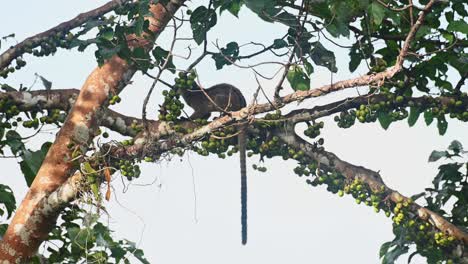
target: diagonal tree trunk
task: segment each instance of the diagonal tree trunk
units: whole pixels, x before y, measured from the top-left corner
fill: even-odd
[[[0,244],[0,263],[22,263],[35,254],[39,246],[47,237],[54,225],[62,207],[60,201],[51,199],[50,195],[66,181],[73,173],[76,168],[71,161],[72,151],[66,146],[72,143],[85,154],[88,145],[92,140],[97,129],[99,117],[107,105],[109,95],[117,94],[123,89],[135,72],[135,68],[119,57],[115,55],[101,67],[95,69],[89,76],[82,87],[78,97],[67,119],[63,125],[42,164],[30,189],[21,203]],[[184,0],[171,0],[166,4],[156,4],[149,7],[153,16],[148,18],[150,22],[150,28],[156,38],[181,5]],[[149,49],[154,41],[142,38],[136,38],[132,36],[131,46],[137,46]],[[62,194],[67,197],[66,190]]]

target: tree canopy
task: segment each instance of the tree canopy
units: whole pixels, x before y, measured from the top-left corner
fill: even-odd
[[[468,121],[467,66],[467,6],[464,1],[324,0],[315,1],[261,0],[221,0],[199,1],[169,0],[115,0],[18,42],[14,33],[0,37],[0,153],[2,158],[15,157],[30,191],[18,205],[13,190],[6,184],[0,183],[0,259],[10,263],[30,261],[34,263],[130,263],[129,257],[149,264],[142,250],[129,240],[116,238],[100,217],[112,195],[112,179],[120,178],[126,183],[145,176],[140,169],[140,163],[157,163],[190,153],[223,159],[239,152],[237,136],[240,129],[245,129],[249,161],[258,161],[251,168],[260,172],[276,173],[267,169],[269,159],[294,161],[297,165],[291,172],[301,177],[309,187],[321,187],[338,196],[352,197],[355,201],[391,218],[394,240],[382,244],[379,254],[382,263],[393,263],[404,254],[410,263],[416,254],[426,259],[427,263],[468,263],[468,159],[462,143],[454,138],[446,150],[433,150],[428,162],[444,161],[424,192],[406,196],[386,185],[384,179],[392,176],[346,161],[327,149],[324,125],[348,129],[359,123],[387,130],[393,123],[406,122],[411,128],[419,121],[427,125],[436,124],[438,135],[446,135],[450,120],[464,124]],[[250,71],[257,85],[251,90],[239,87],[247,99],[247,106],[237,111],[220,110],[220,117],[193,120],[186,114],[192,111],[182,97],[180,92],[195,88],[205,91],[204,80],[211,78],[198,68],[204,62],[220,72],[229,71],[234,83],[238,69]],[[83,51],[94,48],[97,66],[79,89],[56,88],[47,76],[36,74],[36,82],[45,88],[10,84],[15,72],[23,70],[30,58],[53,56],[61,49]],[[253,11],[258,22],[285,29],[266,42],[234,40],[229,32],[223,32],[221,40],[210,36],[227,15],[242,20],[241,10]],[[137,72],[152,83],[140,106],[121,98],[120,93],[128,87]],[[46,128],[58,128],[54,141],[41,142],[41,148],[34,150],[29,144]],[[112,109],[117,104],[127,104],[142,110],[139,117],[128,116]],[[338,96],[325,104],[306,104],[315,98],[322,98],[331,94]],[[327,84],[321,85],[316,81],[319,72],[327,72]],[[335,79],[339,72],[348,72],[348,79]],[[160,97],[160,106],[151,105],[151,97]],[[352,89],[358,92],[351,96],[345,92]],[[158,109],[156,117],[150,114],[151,109]],[[41,244],[45,250],[37,252]]]

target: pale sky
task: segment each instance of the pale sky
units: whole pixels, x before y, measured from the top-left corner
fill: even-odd
[[[320,187],[313,189],[291,171],[296,164],[276,159],[266,161],[267,173],[261,173],[251,169],[251,164],[258,163],[258,157],[248,159],[248,176],[249,194],[248,208],[249,240],[246,246],[241,246],[240,231],[240,182],[238,156],[223,160],[213,157],[202,157],[192,154],[155,164],[143,164],[141,177],[124,193],[119,174],[114,175],[113,186],[117,197],[105,204],[110,216],[108,220],[116,238],[127,238],[138,243],[151,263],[169,264],[188,263],[216,264],[253,263],[281,264],[286,263],[379,263],[378,252],[381,244],[393,238],[391,220],[363,205],[356,205],[352,197],[339,198]],[[440,163],[432,164],[426,163],[430,152],[435,149],[444,150],[452,140],[457,139],[468,148],[467,125],[457,121],[450,121],[446,136],[439,136],[435,124],[427,127],[421,119],[411,130],[405,120],[392,124],[386,132],[377,124],[358,124],[349,129],[339,129],[331,118],[326,118],[322,134],[325,138],[325,148],[347,161],[380,172],[387,185],[406,195],[418,193],[429,187]],[[0,37],[14,32],[18,41],[49,28],[106,2],[86,0],[72,2],[68,1],[49,0],[40,2],[28,1],[26,9],[24,1],[3,1],[0,13]],[[8,83],[12,85],[32,84],[36,72],[53,81],[53,88],[79,88],[96,65],[93,48],[83,52],[59,50],[55,56],[43,58],[26,57],[28,65],[18,73],[10,75]],[[221,46],[231,41],[246,43],[251,41],[268,43],[286,33],[284,26],[262,22],[244,7],[238,20],[226,11],[208,36],[213,43],[218,39]],[[240,88],[250,100],[257,85],[251,71],[230,67],[215,72],[213,60],[208,59],[197,67],[202,85],[207,86],[222,82],[230,83]],[[139,117],[141,113],[141,104],[151,84],[150,80],[137,75],[130,86],[122,93],[122,103],[113,108],[123,113]],[[27,190],[19,166],[14,159],[0,159],[0,182],[11,186],[20,202]],[[322,99],[309,99],[298,106],[303,108],[326,103],[337,98],[357,95],[357,91],[353,89],[340,94],[334,94]],[[330,74],[323,68],[315,67],[315,72],[311,79],[313,88],[330,82]],[[53,133],[48,131],[30,140],[30,148],[37,149],[46,139],[53,140]],[[156,117],[157,104],[162,100],[157,90],[153,95],[148,108],[152,118]],[[363,67],[360,72],[351,73],[344,71],[333,76],[333,80],[347,79],[366,73]],[[346,70],[348,61],[346,53],[337,54],[338,68]],[[182,56],[187,55],[186,42],[180,42],[175,51]],[[159,38],[158,42],[167,47],[171,36],[168,31]],[[275,82],[262,81],[269,94],[273,93]],[[263,73],[271,74],[278,68],[269,66],[262,69]],[[187,23],[180,36],[190,37]],[[276,59],[268,55],[259,59],[269,61]],[[184,68],[188,64],[180,60],[178,66]],[[411,263],[424,263],[424,259],[416,259]],[[405,256],[397,263],[407,263]],[[166,74],[166,80],[173,80],[172,76]],[[350,43],[345,38],[339,43]],[[34,89],[43,89],[39,84]]]

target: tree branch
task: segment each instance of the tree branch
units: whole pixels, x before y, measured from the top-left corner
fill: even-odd
[[[420,219],[426,222],[430,222],[434,227],[444,232],[453,236],[464,243],[465,248],[468,244],[468,234],[463,230],[452,224],[441,216],[434,212],[417,204],[401,194],[385,185],[379,173],[360,166],[353,165],[340,159],[334,154],[323,150],[319,150],[311,144],[298,136],[294,131],[294,125],[290,124],[289,129],[278,129],[275,134],[279,136],[284,141],[289,145],[297,149],[303,150],[307,156],[318,162],[322,166],[334,169],[346,177],[346,179],[351,180],[358,179],[365,183],[374,191],[383,191],[392,202],[396,204],[405,201],[411,204],[410,208]]]
[[[21,42],[14,46],[13,46],[0,55],[0,70],[1,70],[8,66],[11,62],[13,60],[25,53],[25,48],[27,47],[32,49],[40,45],[44,41],[60,32],[66,32],[70,30],[80,26],[84,23],[92,19],[98,18],[111,11],[130,1],[131,0],[112,0],[102,6],[84,13],[82,13],[70,20],[62,23],[48,30],[27,38]]]
[[[68,112],[76,101],[79,94],[79,89],[58,89],[49,91],[45,90],[39,90],[27,92],[0,92],[0,100],[6,99],[18,107],[19,111],[36,111],[58,109]],[[132,124],[140,126],[142,125],[142,120],[138,118],[127,116],[109,109],[104,109],[99,121],[101,126],[107,127],[111,130],[126,136],[134,136],[138,133],[132,126]],[[153,120],[148,120],[150,126],[155,126],[158,122]]]

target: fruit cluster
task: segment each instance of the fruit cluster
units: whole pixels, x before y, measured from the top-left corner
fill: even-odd
[[[143,128],[142,125],[138,124],[139,123],[135,120],[133,120],[130,126],[131,129],[136,133],[137,133],[141,132]]]
[[[267,168],[263,166],[259,166],[255,164],[253,164],[252,167],[254,170],[257,170],[261,172],[266,172],[267,170]]]
[[[57,124],[65,122],[66,114],[61,112],[61,110],[57,109],[52,109],[47,111],[47,115],[43,115],[43,116],[39,118],[39,121],[44,124]]]
[[[194,72],[193,70],[188,73],[186,72],[179,72],[178,76],[179,77],[175,79],[175,88],[178,89],[186,90],[194,88],[197,88],[197,84],[196,84],[195,80],[197,76],[195,70]]]
[[[134,143],[132,139],[127,139],[125,140],[124,140],[120,143],[124,146],[130,146],[134,144],[132,143]]]
[[[334,117],[334,121],[336,121],[339,128],[348,128],[354,125],[355,123],[356,116],[356,112],[355,110],[351,110],[349,111],[345,111],[341,112],[339,116],[338,115]]]
[[[5,117],[7,120],[19,114],[20,112],[17,106],[10,100],[6,98],[0,100],[0,112],[5,114]]]
[[[316,186],[324,184],[327,185],[327,190],[333,193],[337,193],[341,198],[345,194],[351,194],[355,199],[357,204],[363,203],[368,206],[372,206],[378,214],[382,209],[388,218],[393,214],[392,219],[394,224],[394,228],[400,229],[405,228],[405,235],[404,239],[415,243],[418,248],[440,252],[451,252],[456,242],[456,238],[437,229],[428,222],[422,220],[415,215],[411,209],[412,201],[411,199],[398,198],[396,203],[389,200],[387,190],[383,185],[377,190],[371,188],[368,184],[357,178],[350,182],[341,174],[337,172],[327,172],[319,170],[320,174],[311,179],[305,181],[312,186]],[[305,175],[315,175],[314,171],[318,167],[313,163],[307,165],[303,164],[295,168],[294,172],[300,176]]]
[[[14,73],[15,71],[20,69],[26,65],[26,61],[24,61],[22,57],[18,57],[16,60],[16,66],[12,67],[8,67],[2,70],[0,70],[0,77],[6,78],[7,77],[9,73]]]
[[[450,246],[455,240],[455,237],[449,235],[443,232],[438,232],[434,233],[434,239],[437,245],[444,247]]]
[[[161,93],[164,97],[164,101],[162,106],[160,107],[159,112],[159,119],[165,121],[174,121],[181,115],[184,105],[180,100],[180,95],[176,90],[172,89],[168,91],[166,90],[165,90]]]
[[[134,162],[129,160],[119,160],[118,163],[118,168],[119,168],[122,175],[126,177],[129,181],[133,180],[133,178],[137,178],[139,177],[141,172],[139,166],[134,164]]]
[[[409,114],[407,108],[411,107],[415,108],[424,113],[427,120],[432,120],[433,118],[444,119],[446,114],[449,114],[451,118],[455,118],[465,122],[468,121],[468,95],[465,93],[454,94],[439,98],[434,98],[426,96],[421,98],[415,102],[411,98],[407,98],[404,94],[392,93],[388,87],[381,87],[379,95],[371,99],[369,104],[363,104],[355,109],[341,112],[339,116],[335,116],[334,119],[339,127],[344,128],[348,128],[354,125],[356,118],[362,123],[369,122],[375,122],[379,117],[388,118],[390,122],[402,120],[408,118]]]
[[[238,151],[237,142],[237,136],[233,135],[237,132],[234,127],[227,127],[220,131],[213,132],[214,137],[210,137],[205,140],[201,141],[201,147],[195,147],[194,149],[199,155],[206,156],[210,153],[217,154],[219,158],[226,159],[226,155],[231,156]],[[232,146],[232,148],[229,147]]]
[[[165,90],[161,93],[164,97],[164,101],[162,105],[159,110],[159,119],[165,121],[174,121],[181,115],[184,105],[180,99],[181,90],[185,90],[194,88],[198,85],[195,83],[196,75],[195,71],[191,71],[190,73],[184,72],[179,72],[178,76],[175,80],[175,84],[173,88],[169,90]]]
[[[71,42],[74,38],[74,35],[71,33],[62,32],[58,32],[45,39],[39,44],[35,44],[32,40],[26,40],[20,47],[17,53],[23,54],[28,53],[38,57],[47,56],[56,52],[58,47],[67,48],[71,48]],[[0,71],[0,77],[7,78],[8,74],[20,69],[26,65],[26,60],[25,62],[21,56],[16,59],[16,66],[11,66],[4,69]]]
[[[310,124],[304,132],[305,135],[311,138],[315,138],[320,135],[320,128],[321,130],[324,126],[324,122],[318,122],[320,123],[315,123],[311,125]]]
[[[267,113],[262,120],[256,123],[257,126],[263,129],[275,127],[279,124],[278,120],[282,118],[281,110],[277,109],[274,113]]]
[[[385,71],[387,67],[387,63],[384,59],[380,58],[375,58],[371,63],[371,71],[376,72],[380,72]]]
[[[308,164],[302,164],[294,168],[293,172],[299,176],[299,177],[304,176],[306,176],[315,175],[317,167],[316,163],[314,162],[312,162]]]
[[[368,122],[375,122],[377,119],[377,112],[373,109],[370,107],[366,105],[360,105],[358,109],[356,111],[356,117],[361,123]]]

